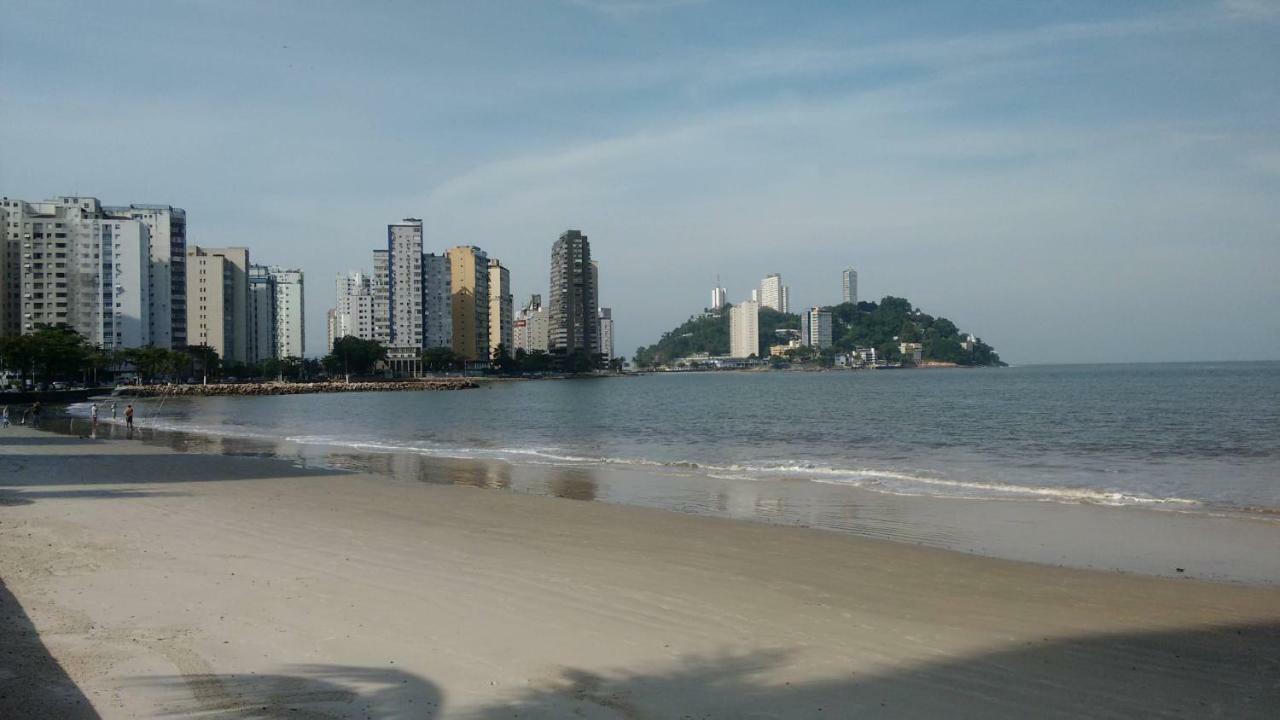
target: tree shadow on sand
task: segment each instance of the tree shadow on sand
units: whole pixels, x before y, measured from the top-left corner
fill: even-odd
[[[777,650],[718,657],[695,657],[652,671],[561,668],[551,680],[532,685],[483,706],[448,707],[441,690],[428,680],[392,669],[304,665],[291,674],[192,676],[164,679],[186,698],[171,705],[171,715],[222,718],[455,718],[469,720],[590,718],[632,720],[674,718],[757,720],[768,718],[1195,718],[1275,718],[1280,710],[1280,624],[1256,624],[1184,631],[1106,635],[1028,643],[1021,647],[906,666],[882,672],[814,681],[800,679],[805,670],[801,653]]]

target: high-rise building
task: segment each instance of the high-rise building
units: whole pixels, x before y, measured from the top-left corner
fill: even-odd
[[[709,309],[713,311],[717,311],[723,308],[727,303],[727,293],[726,289],[717,285],[713,290],[711,296],[711,304]]]
[[[785,313],[789,312],[789,287],[782,285],[780,274],[773,273],[768,275],[762,280],[758,297],[760,306],[770,308]]]
[[[277,357],[276,336],[276,282],[269,267],[255,264],[249,266],[248,279],[249,300],[248,305],[248,362],[255,364],[267,359]]]
[[[513,340],[515,348],[522,349],[527,352],[540,351],[547,352],[549,347],[548,325],[548,309],[544,306],[540,295],[533,294],[529,302],[520,311],[515,320],[513,330]]]
[[[305,350],[305,288],[303,271],[296,269],[289,269],[273,266],[269,270],[275,289],[274,303],[275,331],[274,349],[276,358],[303,357]]]
[[[598,320],[596,303],[597,297],[588,238],[577,230],[566,230],[553,246],[551,259],[549,313],[549,352],[565,357],[581,350],[593,356],[599,353]]]
[[[490,259],[488,264],[489,282],[489,338],[490,352],[495,352],[498,347],[502,347],[507,357],[514,354],[513,324],[514,320],[513,295],[511,295],[509,270],[501,265],[498,259]]]
[[[759,355],[758,316],[759,304],[755,300],[743,302],[730,308],[730,356],[736,358],[744,358]]]
[[[387,347],[390,353],[414,354],[424,346],[423,230],[421,218],[405,218],[402,222],[387,225],[387,248],[375,250],[373,282],[374,300],[374,338]]]
[[[851,267],[842,272],[842,303],[858,303],[858,294],[857,290],[858,276],[857,271]]]
[[[187,219],[185,210],[161,204],[134,204],[126,206],[105,207],[104,212],[113,218],[125,218],[142,222],[148,226],[151,238],[150,251],[149,282],[151,290],[149,314],[151,343],[159,347],[180,349],[187,345],[186,280],[185,266],[187,243]]]
[[[452,299],[450,261],[448,255],[427,253],[423,255],[423,284],[424,302],[423,311],[424,335],[423,344],[424,348],[451,348],[453,343],[452,326]]]
[[[600,344],[600,352],[607,361],[614,359],[614,346],[613,342],[614,332],[614,327],[611,312],[611,308],[599,308]]]
[[[150,234],[148,225],[132,219],[109,217],[95,198],[66,196],[33,204],[18,200],[0,199],[0,248],[4,285],[0,292],[0,330],[5,334],[30,333],[42,325],[68,324],[92,343],[106,349],[141,346],[151,343],[149,262]]]
[[[187,337],[189,345],[207,345],[213,347],[225,362],[249,362],[249,291],[248,286],[249,250],[243,247],[207,248],[192,245],[188,249],[185,267],[187,296]]]
[[[465,360],[486,360],[490,359],[489,336],[489,266],[487,254],[475,246],[458,246],[447,250],[450,271],[452,298],[452,350]]]
[[[351,271],[337,276],[335,287],[335,306],[329,313],[328,349],[332,351],[334,340],[349,336],[371,341],[374,337],[373,298],[370,276],[358,271]]]
[[[801,344],[819,349],[829,348],[832,344],[832,311],[819,307],[814,307],[802,313],[801,322]]]

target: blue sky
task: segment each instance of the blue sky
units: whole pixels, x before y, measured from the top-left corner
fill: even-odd
[[[903,3],[590,0],[547,2],[29,2],[0,1],[0,194],[32,200],[67,193],[94,195],[109,203],[159,202],[187,208],[192,243],[249,246],[255,261],[300,266],[308,273],[308,349],[321,353],[334,273],[368,267],[389,221],[422,216],[430,249],[477,244],[510,266],[518,302],[546,288],[550,245],[563,228],[582,228],[602,264],[601,303],[614,307],[619,352],[627,355],[706,305],[717,273],[737,301],[768,272],[781,272],[796,306],[838,302],[842,267],[859,268],[864,299],[897,294],[984,337],[1013,362],[1280,358],[1280,1]]]

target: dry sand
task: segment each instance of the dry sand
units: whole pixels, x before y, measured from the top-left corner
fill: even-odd
[[[272,459],[183,454],[139,443],[78,440],[13,428],[0,433],[0,717],[763,718],[922,717],[1280,717],[1280,589],[1056,568],[816,531],[364,475],[303,470]]]

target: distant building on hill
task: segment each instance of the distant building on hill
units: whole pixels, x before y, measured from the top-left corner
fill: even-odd
[[[801,320],[801,340],[802,344],[821,350],[832,346],[832,311],[818,307],[813,307],[803,314]]]
[[[776,273],[768,274],[762,281],[758,298],[760,306],[770,308],[783,313],[789,313],[789,287],[782,285],[780,275]]]
[[[730,356],[736,358],[745,358],[759,355],[758,318],[759,304],[754,301],[745,301],[730,308]]]
[[[856,270],[852,268],[848,268],[842,272],[842,302],[856,304],[858,301],[858,292],[857,288],[858,280],[858,274]]]
[[[719,286],[717,281],[717,286],[713,288],[711,296],[711,304],[709,307],[710,310],[715,311],[721,310],[727,303],[727,292],[725,288]]]

